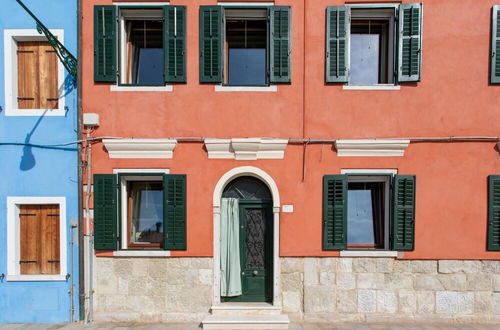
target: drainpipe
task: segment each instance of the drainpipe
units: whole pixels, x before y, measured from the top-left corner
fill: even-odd
[[[84,320],[85,316],[85,295],[83,294],[85,277],[84,257],[83,221],[83,200],[82,196],[83,190],[83,174],[82,151],[82,145],[80,142],[78,145],[77,157],[78,169],[78,249],[79,281],[78,286],[79,300],[79,320]],[[82,68],[83,62],[80,60],[77,67],[77,139],[82,139]],[[77,0],[77,58],[82,60],[82,0]]]
[[[93,234],[90,229],[90,223],[91,219],[90,214],[90,204],[92,172],[92,144],[90,139],[91,135],[91,127],[86,126],[87,137],[86,150],[87,188],[85,202],[86,224],[85,229],[85,233],[87,252],[87,262],[88,268],[86,269],[87,277],[86,297],[88,300],[88,309],[86,315],[86,322],[89,323],[93,321],[93,263],[94,241]]]

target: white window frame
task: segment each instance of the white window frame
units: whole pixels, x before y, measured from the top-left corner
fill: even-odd
[[[396,57],[396,46],[398,35],[397,36],[396,16],[398,12],[399,4],[352,4],[346,5],[349,15],[349,21],[347,29],[349,37],[347,41],[347,56],[346,60],[348,64],[348,82],[342,86],[344,90],[398,90],[400,89],[393,74],[396,67],[395,59]],[[392,63],[392,72],[388,72],[388,83],[381,83],[369,85],[354,85],[349,82],[351,67],[350,68],[351,63],[350,59],[351,55],[351,18],[366,18],[367,16],[377,18],[387,19],[389,21],[388,38],[388,46],[387,53],[388,63]],[[370,14],[370,11],[378,10],[379,9],[394,9],[393,14],[389,15],[375,12]],[[353,10],[358,11],[357,15],[353,15]]]
[[[384,207],[386,211],[384,214],[384,249],[374,250],[372,251],[348,249],[340,251],[340,257],[393,257],[402,258],[405,254],[402,252],[389,250],[390,244],[389,238],[390,222],[390,193],[391,177],[397,174],[397,169],[341,169],[341,174],[348,174],[348,182],[385,182],[385,203]],[[358,175],[349,177],[349,175],[354,175],[352,174]]]
[[[128,250],[128,244],[127,239],[128,235],[127,218],[128,220],[127,199],[127,182],[132,181],[142,181],[146,180],[157,181],[163,181],[163,177],[154,174],[170,174],[170,169],[114,169],[113,173],[117,175],[122,174],[120,182],[118,183],[121,197],[121,206],[119,218],[121,226],[121,250],[113,252],[113,255],[119,257],[153,257],[160,256],[158,257],[170,256],[170,251],[166,250],[140,250],[136,249],[132,250]],[[149,173],[153,174],[150,176],[148,175],[135,176],[134,174],[148,174]],[[132,174],[129,176],[123,174]]]
[[[67,281],[67,231],[66,208],[66,197],[7,197],[7,275],[6,277],[7,281]],[[21,205],[45,205],[47,204],[55,204],[59,205],[59,210],[60,214],[59,218],[60,224],[59,232],[60,244],[60,270],[59,274],[37,274],[29,275],[20,273],[20,221],[19,217]]]
[[[4,71],[5,113],[6,116],[65,116],[66,112],[65,107],[65,96],[66,91],[65,87],[64,66],[58,58],[57,63],[57,73],[58,77],[57,82],[59,98],[57,109],[19,109],[17,101],[18,93],[18,79],[17,42],[21,41],[47,41],[46,37],[34,29],[4,29]],[[64,29],[50,29],[50,32],[64,45]]]
[[[153,8],[169,5],[171,4],[168,2],[136,2],[132,3],[129,2],[125,3],[113,3],[116,7],[118,19],[117,33],[119,37],[117,40],[117,65],[120,73],[117,77],[116,84],[110,84],[110,92],[173,92],[173,85],[169,84],[165,84],[156,86],[149,86],[131,85],[123,83],[122,80],[126,73],[125,67],[121,63],[125,63],[126,55],[126,46],[124,42],[125,38],[125,20],[129,17],[133,17],[134,15],[132,11],[137,8],[129,9],[126,7],[142,7],[147,10],[149,6],[153,10],[159,8]],[[122,14],[122,8],[132,13],[128,16]]]

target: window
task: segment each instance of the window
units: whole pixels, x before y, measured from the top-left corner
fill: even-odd
[[[149,173],[145,170],[144,172],[121,172],[117,174],[95,174],[94,179],[94,221],[95,249],[100,250],[182,250],[186,248],[186,210],[185,206],[186,192],[186,175],[171,175],[157,172]]]
[[[289,83],[291,79],[290,56],[290,31],[291,7],[282,6],[237,8],[232,6],[200,6],[200,82],[220,83],[233,86],[264,86],[273,83]]]
[[[64,104],[64,68],[55,51],[45,37],[41,35],[35,30],[13,30],[5,29],[4,33],[5,87],[5,107],[7,116],[60,116],[65,115]],[[63,42],[63,30],[51,30],[54,36]]]
[[[355,5],[327,7],[326,82],[346,83],[350,85],[381,85],[394,84],[398,82],[415,82],[420,80],[421,62],[421,38],[422,4],[402,4],[400,5]]]
[[[323,195],[323,246],[325,250],[413,250],[414,244],[415,182],[415,176],[402,175],[368,174],[358,174],[326,175],[323,181],[324,190]],[[389,195],[392,188],[393,196]]]
[[[8,257],[7,272],[8,281],[25,280],[66,280],[66,232],[65,199],[61,197],[7,197],[7,253]]]
[[[492,7],[492,29],[491,60],[490,71],[491,69],[490,78],[490,82],[493,84],[500,84],[500,4]]]
[[[160,86],[166,83],[182,83],[186,81],[185,37],[186,25],[186,12],[184,6],[151,6],[138,8],[134,6],[94,6],[94,81],[99,82],[117,82],[121,85]]]

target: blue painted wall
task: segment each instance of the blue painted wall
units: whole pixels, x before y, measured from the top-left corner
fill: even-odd
[[[7,196],[66,196],[67,220],[67,259],[68,271],[74,282],[74,319],[78,319],[78,242],[77,229],[71,229],[70,223],[78,221],[77,184],[77,153],[76,144],[64,148],[27,146],[22,144],[28,142],[34,145],[43,145],[64,143],[76,140],[77,116],[76,90],[67,90],[65,104],[68,108],[65,117],[25,117],[5,116],[5,111],[0,111],[0,274],[7,274],[6,217],[6,204]],[[10,282],[5,279],[0,282],[0,323],[37,322],[62,322],[70,320],[70,280],[57,282]],[[77,0],[23,0],[29,9],[50,29],[64,29],[64,44],[75,57],[77,53]],[[14,0],[2,0],[0,12],[0,104],[5,110],[4,58],[4,29],[36,29],[34,21]],[[70,252],[70,235],[72,235],[75,245]],[[75,267],[71,269],[70,257]]]

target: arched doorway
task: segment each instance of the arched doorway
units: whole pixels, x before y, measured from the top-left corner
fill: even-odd
[[[223,198],[223,193],[226,193],[224,198],[236,197],[238,193],[232,190],[232,184],[237,182],[237,178],[249,178],[256,179],[258,183],[258,189],[253,189],[255,193],[254,197],[271,196],[271,201],[267,213],[271,212],[272,220],[272,225],[269,233],[271,237],[272,255],[271,260],[272,266],[272,270],[269,276],[271,283],[270,295],[272,296],[272,300],[268,300],[275,308],[280,308],[281,304],[280,265],[279,255],[280,199],[278,188],[272,177],[262,170],[256,167],[250,166],[244,166],[231,169],[220,178],[215,187],[213,197],[213,242],[214,246],[213,255],[213,304],[216,306],[225,300],[221,298],[221,212],[221,202]],[[243,192],[243,196],[249,197],[248,193]],[[233,187],[238,188],[243,181]],[[261,189],[266,186],[268,189]],[[262,199],[268,200],[266,197]],[[252,199],[252,197],[246,199]]]
[[[222,288],[221,297],[221,302],[272,302],[273,256],[273,231],[272,196],[267,186],[257,178],[249,176],[241,176],[230,182],[225,188],[222,194],[221,209],[221,280],[229,282],[238,288],[237,294],[228,289],[224,290],[226,283],[221,283]]]

